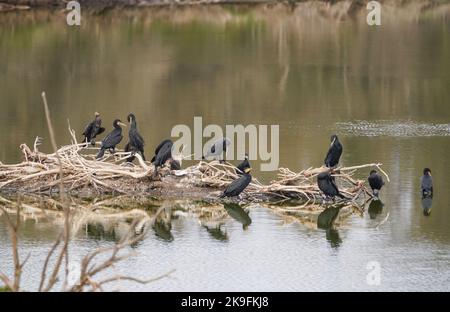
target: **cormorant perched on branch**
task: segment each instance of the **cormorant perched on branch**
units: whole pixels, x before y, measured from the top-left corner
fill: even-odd
[[[372,170],[369,175],[368,180],[370,186],[373,192],[373,194],[377,199],[379,195],[379,192],[385,183],[382,178],[381,175],[378,174],[376,170]]]
[[[172,159],[172,152],[173,142],[169,139],[167,139],[163,141],[156,147],[155,154],[151,161],[155,167],[155,170],[154,175],[158,174],[157,173],[157,169],[160,167],[164,166],[167,161],[171,159]]]
[[[142,157],[145,162],[144,147],[145,143],[144,140],[137,130],[137,123],[136,118],[134,114],[130,113],[127,118],[127,119],[130,124],[129,137],[129,141],[125,147],[125,152],[132,152],[132,157],[131,155],[128,159],[127,157],[127,162],[132,162],[135,158],[134,154],[139,153]]]
[[[347,198],[341,194],[340,193],[334,179],[329,172],[323,172],[318,175],[317,180],[319,189],[324,193],[326,197],[330,197],[333,198],[337,196],[343,199]]]
[[[227,138],[221,138],[213,143],[208,149],[207,153],[201,158],[206,159],[209,157],[212,157],[216,159],[219,159],[222,163],[223,159],[223,155],[224,151],[226,154],[228,146],[231,145],[231,140]]]
[[[332,135],[331,138],[331,144],[325,159],[324,162],[326,167],[331,168],[335,168],[338,164],[343,151],[343,148],[337,136],[338,135]]]
[[[252,169],[249,164],[248,167],[247,167],[243,169],[243,173],[239,178],[235,180],[229,185],[227,187],[224,191],[220,198],[228,197],[232,197],[239,196],[247,187],[251,182],[252,181],[252,177],[250,173]]]
[[[431,171],[429,168],[425,168],[423,171],[423,175],[421,179],[421,186],[422,196],[425,197],[432,197],[433,195],[433,180],[431,175]]]
[[[83,142],[88,143],[92,143],[90,144],[95,145],[94,138],[95,140],[96,136],[102,134],[105,130],[105,128],[101,126],[102,122],[99,112],[95,112],[95,118],[92,122],[87,125],[83,133],[81,134],[85,137],[84,138]]]
[[[122,134],[122,130],[121,126],[125,126],[126,128],[126,124],[122,123],[119,119],[115,119],[113,123],[113,127],[114,127],[113,131],[108,134],[102,142],[101,148],[96,158],[99,159],[103,157],[106,150],[109,150],[112,154],[113,152],[114,154],[116,145],[120,143],[123,137]]]

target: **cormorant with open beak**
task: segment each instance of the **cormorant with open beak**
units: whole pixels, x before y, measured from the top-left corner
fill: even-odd
[[[337,135],[332,135],[331,138],[331,144],[329,148],[328,152],[324,161],[326,167],[331,168],[335,168],[338,164],[343,151],[343,147],[338,138]]]
[[[334,179],[329,172],[323,172],[318,175],[317,180],[318,186],[320,190],[324,193],[327,198],[332,198],[333,200],[335,196],[339,197],[343,199],[347,198],[341,194],[336,184]]]
[[[252,169],[249,163],[248,167],[244,168],[241,176],[235,180],[229,185],[227,187],[224,191],[220,198],[228,197],[232,197],[239,196],[247,187],[251,182],[252,181],[252,177],[250,173]]]
[[[206,159],[212,156],[214,159],[218,159],[221,162],[223,162],[223,156],[224,152],[226,154],[228,146],[231,145],[231,140],[227,138],[221,138],[212,144],[208,149],[206,154],[201,158]]]
[[[105,130],[106,129],[100,125],[102,125],[102,121],[98,112],[95,112],[95,118],[92,122],[87,125],[83,133],[81,134],[85,137],[84,138],[83,142],[88,143],[92,143],[90,144],[95,145],[95,141],[93,140],[97,137],[95,136],[102,134]]]
[[[96,158],[99,159],[103,157],[106,150],[109,150],[112,154],[113,152],[114,154],[116,145],[118,145],[121,141],[123,137],[122,134],[122,130],[121,126],[125,126],[126,128],[126,124],[122,123],[119,119],[115,119],[113,123],[113,127],[114,127],[113,131],[108,134],[102,142],[101,148]]]
[[[372,170],[369,175],[368,180],[370,186],[373,192],[374,197],[378,198],[379,196],[379,192],[385,183],[382,178],[381,175],[378,174],[376,170]]]
[[[425,168],[423,171],[423,175],[421,179],[421,186],[422,196],[425,197],[432,197],[433,195],[433,180],[431,175],[431,171],[429,168]]]
[[[137,123],[136,118],[134,114],[130,113],[127,118],[127,119],[130,124],[129,137],[129,141],[125,147],[125,152],[131,152],[132,154],[133,155],[128,158],[127,157],[127,162],[132,162],[135,158],[134,154],[139,153],[142,157],[142,158],[145,162],[144,147],[145,143],[144,140],[137,130]]]

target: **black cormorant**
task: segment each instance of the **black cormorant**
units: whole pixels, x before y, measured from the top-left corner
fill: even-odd
[[[81,134],[85,137],[84,138],[83,142],[88,143],[92,143],[90,144],[95,145],[95,141],[93,140],[97,137],[95,136],[102,134],[105,130],[106,129],[100,125],[102,125],[102,121],[98,112],[95,112],[95,118],[92,122],[87,125],[83,133]]]
[[[329,148],[328,152],[324,161],[326,167],[331,168],[335,168],[338,164],[343,151],[343,147],[338,138],[337,135],[332,135],[331,138],[331,144]]]
[[[145,143],[142,137],[139,133],[137,129],[137,123],[136,118],[134,114],[130,113],[127,118],[127,119],[130,124],[129,137],[129,141],[125,147],[125,152],[131,152],[132,154],[133,155],[128,158],[127,157],[127,162],[131,162],[135,159],[134,155],[135,153],[139,153],[142,157],[145,162],[144,147]]]
[[[431,175],[431,171],[429,168],[425,168],[423,171],[423,175],[421,179],[421,186],[422,196],[425,197],[429,197],[433,196],[433,180]]]
[[[231,145],[231,140],[227,138],[221,138],[213,143],[210,147],[208,147],[207,153],[201,158],[206,159],[212,157],[215,159],[219,159],[222,163],[223,159],[223,153],[225,153],[226,154],[228,146]]]
[[[379,192],[385,183],[384,182],[382,177],[378,174],[376,170],[371,170],[369,175],[368,180],[370,186],[373,192],[373,195],[378,198],[379,194]]]
[[[250,172],[252,168],[250,167],[246,167],[248,168],[244,168],[244,173],[230,184],[227,187],[224,191],[220,198],[228,197],[232,197],[239,196],[251,182],[252,181],[252,177],[250,173]]]
[[[249,168],[250,166],[249,162],[249,158],[248,154],[245,154],[245,158],[244,161],[239,164],[236,168],[236,174],[240,175],[243,174],[245,168]]]
[[[164,166],[167,161],[171,159],[172,159],[172,152],[173,142],[169,139],[167,139],[163,141],[156,147],[155,154],[151,161],[155,167],[155,170],[154,175],[158,174],[157,173],[157,169],[160,167]]]
[[[106,150],[109,150],[112,154],[113,152],[114,154],[116,145],[120,143],[123,137],[122,134],[122,130],[121,126],[125,126],[126,128],[126,125],[122,123],[119,119],[115,119],[113,123],[113,127],[114,127],[113,131],[108,134],[102,142],[101,148],[96,158],[99,159],[103,157]]]
[[[344,199],[347,198],[341,194],[340,193],[334,179],[329,172],[323,172],[318,175],[317,180],[318,186],[320,190],[324,193],[326,197],[330,197],[333,198],[337,196]]]

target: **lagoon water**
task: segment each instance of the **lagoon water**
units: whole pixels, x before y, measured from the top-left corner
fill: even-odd
[[[185,214],[173,216],[170,233],[151,232],[133,248],[137,255],[116,266],[113,272],[142,277],[151,277],[176,269],[170,277],[148,285],[120,282],[111,289],[139,291],[403,291],[450,291],[450,160],[447,156],[450,146],[450,19],[436,14],[415,19],[402,16],[389,19],[380,27],[372,28],[361,22],[274,8],[270,13],[265,10],[212,7],[195,9],[118,12],[85,17],[80,28],[66,27],[63,14],[44,11],[0,15],[0,162],[9,163],[20,161],[19,143],[32,144],[36,136],[44,137],[43,151],[50,150],[40,92],[46,90],[60,144],[68,142],[67,118],[78,134],[95,111],[101,112],[107,128],[116,116],[125,120],[129,112],[135,112],[149,152],[178,124],[192,125],[194,116],[202,116],[204,124],[263,124],[280,126],[280,165],[295,170],[321,165],[332,133],[338,133],[344,146],[342,164],[349,166],[380,161],[392,180],[382,191],[383,208],[367,211],[363,216],[353,215],[335,231],[312,228],[300,222],[289,223],[266,208],[258,206],[248,207],[251,224],[246,227],[230,216],[222,226],[220,233],[208,231],[197,219]],[[34,291],[39,277],[36,273],[61,228],[61,223],[49,219],[24,222],[21,238],[21,252],[32,254],[24,272],[24,287]],[[75,236],[71,248],[72,265],[92,248],[111,245],[120,235],[120,228],[104,229],[94,224],[86,224]],[[425,166],[432,168],[435,188],[431,214],[424,217],[418,182]],[[10,245],[4,223],[0,223],[0,269],[11,274]],[[371,285],[366,279],[373,261],[380,264],[381,280],[379,285]],[[255,176],[268,182],[277,172],[259,172],[259,161],[254,161]]]

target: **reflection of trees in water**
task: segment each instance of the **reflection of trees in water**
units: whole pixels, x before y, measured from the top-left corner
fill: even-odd
[[[83,16],[89,20],[76,35],[62,27],[60,17],[48,12],[22,12],[19,16],[7,14],[0,21],[0,58],[9,60],[0,64],[0,89],[4,113],[9,121],[0,124],[0,134],[13,127],[1,140],[1,146],[16,146],[46,132],[43,113],[29,114],[38,93],[48,85],[54,86],[51,96],[57,129],[66,129],[66,117],[70,115],[72,126],[83,125],[91,115],[92,104],[103,114],[105,121],[129,113],[129,107],[122,103],[143,103],[135,107],[135,112],[141,119],[154,120],[151,124],[142,124],[142,133],[154,133],[155,137],[164,137],[171,126],[163,122],[169,115],[174,124],[187,122],[194,112],[207,112],[210,106],[216,107],[213,117],[221,122],[228,120],[267,120],[275,110],[281,120],[290,120],[294,114],[300,118],[299,123],[332,117],[366,119],[390,116],[393,109],[399,118],[410,117],[410,111],[426,117],[435,112],[449,115],[450,109],[442,100],[447,95],[444,81],[439,79],[427,80],[420,77],[437,76],[436,67],[445,73],[450,70],[448,43],[440,25],[446,21],[438,17],[449,13],[440,3],[432,6],[412,5],[383,13],[383,31],[374,34],[370,28],[335,21],[345,16],[346,7],[341,4],[331,6],[319,1],[305,8],[301,3],[292,11],[279,6],[271,10],[257,8],[231,10],[219,7],[178,9],[175,15],[172,10],[113,11],[99,16]],[[0,156],[3,160],[17,159],[20,153],[13,148],[2,150]],[[417,19],[433,15],[437,17],[417,28]],[[64,142],[68,135],[57,130],[58,142]],[[420,49],[425,39],[434,49]],[[132,87],[130,99],[130,88],[117,88],[128,84]],[[408,36],[400,36],[403,30],[408,30]],[[205,118],[212,118],[211,114],[205,113]],[[421,101],[409,100],[420,97]],[[425,107],[422,102],[431,103]],[[155,111],[160,118],[154,118]]]

